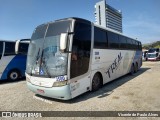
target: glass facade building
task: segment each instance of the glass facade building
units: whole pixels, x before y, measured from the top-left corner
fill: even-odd
[[[116,10],[116,9],[108,5],[105,0],[99,2],[97,2],[95,6],[95,14],[96,24],[98,24],[104,27],[106,27],[117,31],[122,33],[122,12],[120,10]]]

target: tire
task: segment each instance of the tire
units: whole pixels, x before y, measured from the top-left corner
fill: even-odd
[[[138,64],[136,63],[134,72],[136,73],[138,70]]]
[[[133,75],[135,70],[134,64],[132,64],[131,69],[131,70],[130,74]]]
[[[18,80],[20,78],[20,74],[18,70],[11,70],[8,74],[8,79],[12,81]]]
[[[100,74],[96,73],[93,78],[92,83],[92,91],[96,91],[100,88],[101,84],[101,79]]]

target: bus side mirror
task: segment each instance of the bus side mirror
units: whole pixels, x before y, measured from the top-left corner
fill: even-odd
[[[19,46],[20,40],[17,40],[15,46],[15,53],[18,54],[19,48]]]
[[[17,40],[15,44],[15,54],[21,54],[26,55],[28,50],[29,42],[30,44],[30,39],[19,39],[21,40]]]
[[[67,45],[67,38],[68,34],[66,33],[61,33],[60,38],[60,50],[63,51],[66,49]]]

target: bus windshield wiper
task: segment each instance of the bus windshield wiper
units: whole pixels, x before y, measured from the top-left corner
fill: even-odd
[[[43,65],[46,70],[46,72],[49,78],[50,77],[51,79],[51,76],[48,70],[48,68],[44,59],[46,58],[42,57],[45,55],[43,55],[44,53],[44,49],[42,52],[41,61],[40,68],[42,68],[42,63]]]
[[[36,66],[40,57],[39,55],[40,51],[40,48],[39,48],[36,58]]]

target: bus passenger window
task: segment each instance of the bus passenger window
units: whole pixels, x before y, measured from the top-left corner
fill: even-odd
[[[20,43],[19,48],[19,53],[23,54],[27,54],[28,50],[28,48],[29,44],[27,43]]]
[[[4,56],[15,55],[15,42],[5,42],[5,51]]]
[[[1,40],[0,45],[0,58],[1,60],[3,49],[3,42]]]

